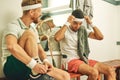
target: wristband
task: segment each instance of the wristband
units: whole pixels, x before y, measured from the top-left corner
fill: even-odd
[[[34,59],[30,59],[32,60],[26,65],[31,69],[33,69],[37,63]]]
[[[92,22],[90,25],[92,28],[95,27],[95,26]]]
[[[63,25],[66,25],[68,27],[71,25],[69,24],[71,23],[67,22]]]
[[[49,60],[45,58],[43,61],[43,64],[45,62],[49,62]]]

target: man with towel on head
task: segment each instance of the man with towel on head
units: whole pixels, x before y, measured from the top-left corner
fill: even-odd
[[[40,43],[37,31],[34,26],[31,26],[31,22],[38,23],[41,15],[41,0],[23,0],[22,5],[23,13],[22,17],[19,18],[15,20],[8,24],[8,26],[3,34],[2,45],[2,59],[4,63],[3,68],[4,73],[7,79],[10,80],[55,80],[53,79],[60,80],[70,80],[70,77],[68,73],[60,69],[54,68],[52,64],[51,65],[47,58],[47,57],[43,49],[39,43]]]
[[[67,21],[64,25],[55,35],[55,37],[56,41],[60,41],[60,47],[62,54],[67,55],[67,63],[68,67],[67,68],[68,72],[80,73],[81,74],[89,76],[87,80],[98,80],[98,77],[99,73],[105,74],[105,75],[107,78],[107,80],[116,80],[115,77],[115,69],[112,67],[99,62],[94,60],[89,60],[88,57],[89,53],[90,53],[88,41],[88,37],[94,39],[98,40],[102,40],[103,38],[103,36],[99,29],[95,26],[89,18],[88,16],[84,16],[82,11],[79,9],[77,9],[73,11],[71,17],[70,15]],[[83,20],[87,20],[86,21],[93,29],[93,31],[87,30],[86,29],[82,24]]]

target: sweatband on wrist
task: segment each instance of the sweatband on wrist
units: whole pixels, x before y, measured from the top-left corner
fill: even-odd
[[[31,69],[33,69],[37,63],[34,59],[30,59],[32,60],[26,65]]]
[[[49,60],[45,58],[43,61],[44,62],[49,62]]]
[[[67,22],[63,25],[66,25],[68,27],[71,25],[69,24],[71,23]]]

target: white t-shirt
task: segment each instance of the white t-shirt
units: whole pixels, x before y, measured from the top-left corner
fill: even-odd
[[[66,54],[67,56],[67,62],[68,62],[73,59],[79,59],[79,57],[77,53],[77,42],[78,44],[77,40],[78,42],[77,32],[72,31],[70,28],[68,28],[65,33],[65,35],[64,39],[60,41],[60,46],[61,52],[62,54]],[[89,34],[89,33],[92,31],[88,30],[87,31],[88,36]]]

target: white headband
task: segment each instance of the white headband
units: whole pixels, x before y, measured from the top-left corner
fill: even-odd
[[[48,18],[44,20],[46,22],[54,19],[51,18]]]
[[[39,3],[40,4],[37,4],[25,6],[22,7],[23,11],[33,9],[38,8],[43,6]]]
[[[75,18],[74,22],[75,21],[82,22],[84,21],[84,18],[80,19],[79,18]]]

